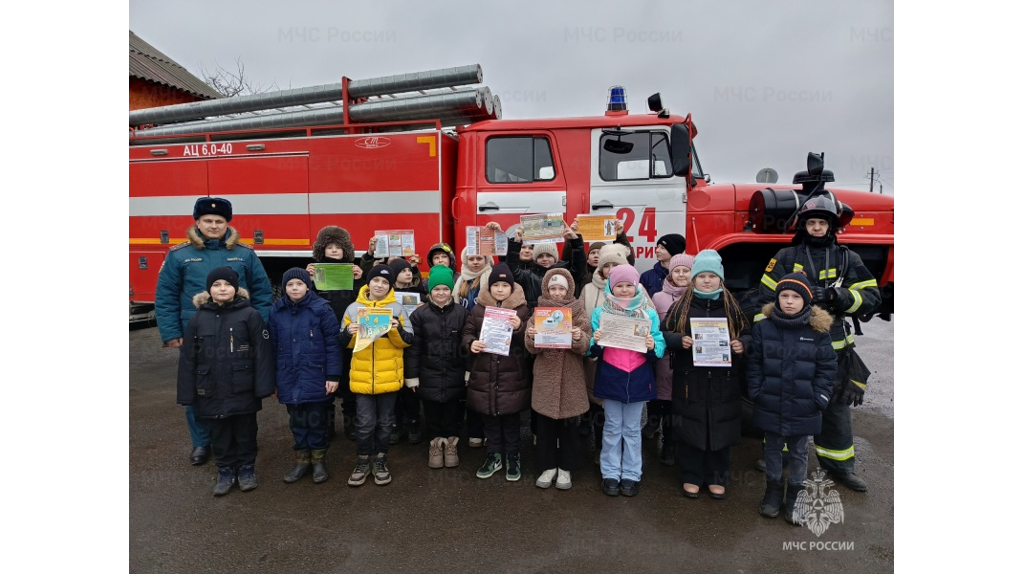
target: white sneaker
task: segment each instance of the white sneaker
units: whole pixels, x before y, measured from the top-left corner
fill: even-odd
[[[546,489],[550,487],[555,477],[556,472],[559,472],[554,468],[545,471],[541,474],[535,483],[537,487]]]
[[[557,477],[556,488],[564,490],[570,489],[572,487],[570,471],[559,469],[557,471]]]

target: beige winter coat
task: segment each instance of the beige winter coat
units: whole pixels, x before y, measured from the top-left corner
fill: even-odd
[[[527,335],[525,342],[528,351],[536,355],[533,371],[532,408],[540,414],[552,419],[565,419],[585,413],[589,408],[589,404],[584,367],[584,355],[587,351],[591,334],[590,315],[586,313],[582,302],[572,297],[575,287],[571,274],[566,269],[554,268],[546,273],[542,282],[542,294],[538,301],[538,307],[567,307],[571,309],[573,327],[581,328],[582,336],[578,341],[573,341],[571,349],[536,348],[533,337]],[[551,277],[556,274],[563,276],[568,282],[569,299],[557,301],[550,299],[548,285]],[[530,316],[528,325],[534,325],[534,316]]]

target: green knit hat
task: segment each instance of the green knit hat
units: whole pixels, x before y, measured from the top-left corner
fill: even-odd
[[[428,284],[431,289],[440,285],[445,285],[452,289],[454,288],[454,275],[452,269],[446,266],[436,265],[431,267],[428,278]]]

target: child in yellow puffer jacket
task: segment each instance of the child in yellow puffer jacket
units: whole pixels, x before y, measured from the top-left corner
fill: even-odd
[[[348,481],[349,486],[361,486],[369,475],[372,454],[374,482],[380,486],[391,483],[391,476],[387,466],[387,455],[393,422],[396,397],[404,382],[403,367],[403,351],[413,343],[413,332],[404,307],[396,301],[393,288],[394,271],[386,265],[377,265],[368,272],[366,286],[361,288],[356,301],[349,306],[344,315],[341,337],[342,345],[355,349],[356,335],[360,327],[358,316],[360,308],[391,309],[390,329],[363,349],[354,350],[350,370],[350,388],[356,396],[356,412],[357,464]]]

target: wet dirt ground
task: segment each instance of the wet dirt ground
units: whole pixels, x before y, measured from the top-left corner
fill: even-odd
[[[138,573],[263,572],[692,572],[886,572],[894,569],[894,464],[893,323],[876,320],[863,325],[864,335],[857,338],[858,351],[873,371],[866,402],[853,413],[858,472],[869,482],[869,493],[855,493],[838,484],[844,520],[820,534],[758,515],[757,507],[764,490],[764,476],[752,466],[760,454],[761,440],[751,437],[732,449],[732,478],[725,500],[683,498],[676,468],[660,465],[653,441],[644,443],[644,475],[638,497],[607,497],[600,492],[600,472],[589,454],[569,490],[538,489],[528,426],[524,424],[523,479],[508,483],[501,472],[486,481],[474,477],[484,457],[484,449],[459,448],[462,464],[455,469],[428,469],[426,443],[393,445],[388,458],[393,482],[381,488],[370,481],[356,489],[345,484],[355,460],[355,445],[339,433],[328,455],[330,480],[315,486],[309,476],[290,486],[280,479],[294,459],[285,408],[269,398],[259,416],[258,489],[245,494],[236,489],[220,499],[211,496],[216,471],[212,463],[193,468],[187,459],[191,447],[182,408],[175,403],[177,352],[161,348],[156,328],[130,331],[130,571]],[[808,474],[818,467],[812,453]]]

